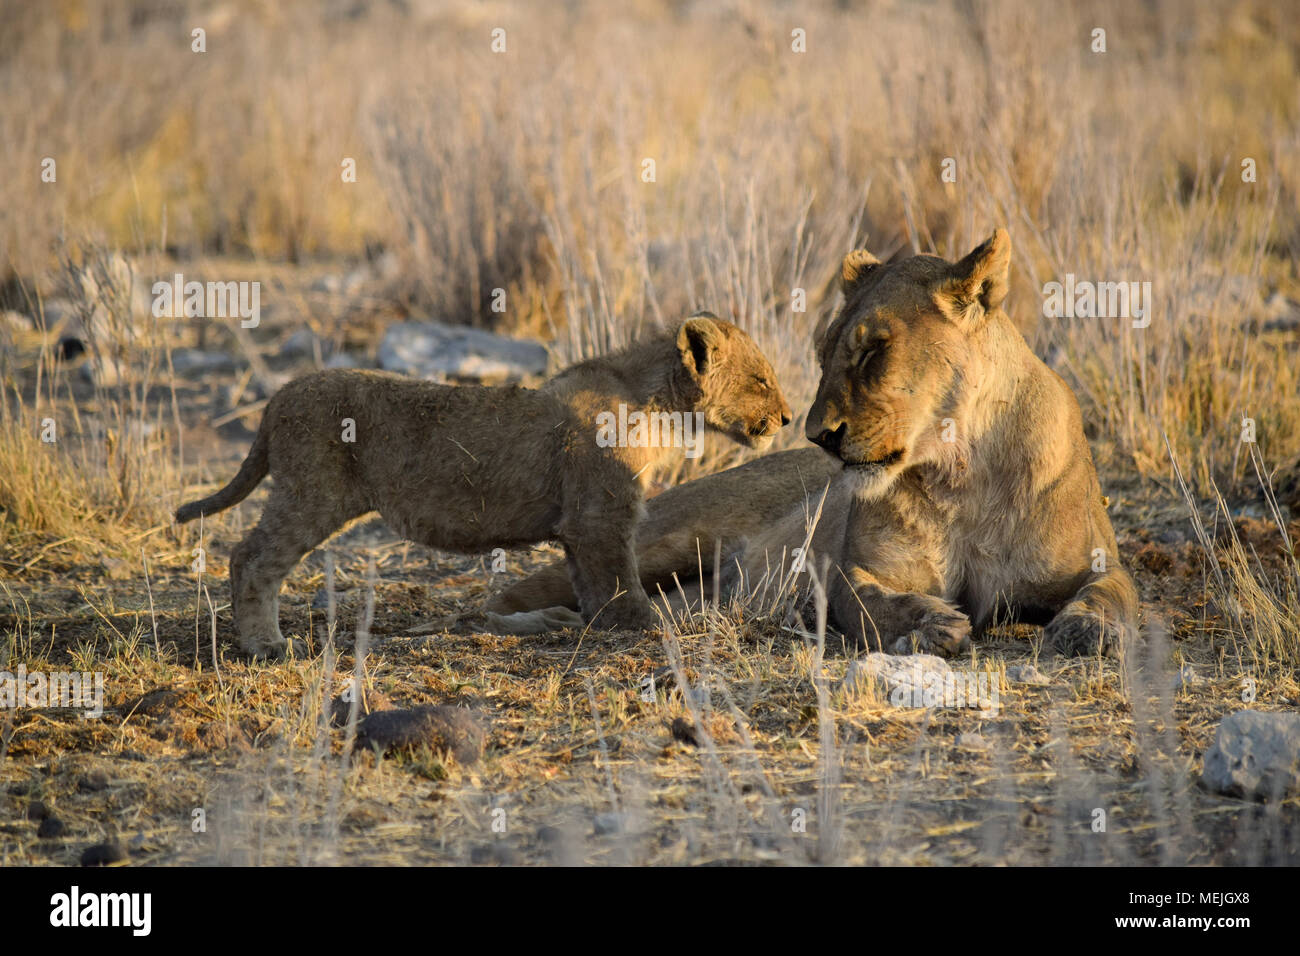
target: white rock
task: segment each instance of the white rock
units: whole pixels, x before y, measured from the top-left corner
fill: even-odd
[[[1025,664],[1021,665],[1011,665],[1006,668],[1007,678],[1014,683],[1021,683],[1035,685],[1045,685],[1050,683],[1050,679],[1039,671],[1034,664]]]
[[[1174,685],[1175,691],[1190,687],[1201,682],[1201,677],[1190,664],[1183,664],[1175,678]]]
[[[1300,714],[1242,710],[1229,715],[1222,720],[1218,728],[1214,745],[1205,754],[1202,781],[1209,789],[1229,795],[1257,799],[1277,799],[1290,792],[1300,791]]]
[[[546,348],[537,342],[507,338],[476,329],[433,322],[397,323],[387,329],[378,347],[378,362],[380,368],[426,379],[439,380],[448,378],[469,379],[487,382],[507,382],[545,374],[548,359]]]

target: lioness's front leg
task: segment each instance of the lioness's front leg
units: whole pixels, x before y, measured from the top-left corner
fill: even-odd
[[[860,647],[897,653],[930,653],[949,656],[968,650],[971,622],[967,616],[942,599],[928,593],[896,590],[888,587],[865,569],[854,568],[846,571],[833,570],[828,593],[828,600],[836,625]]]
[[[1126,571],[1118,566],[1095,575],[1047,625],[1044,634],[1048,643],[1062,653],[1077,655],[1104,654],[1115,657],[1137,632],[1139,601],[1135,585]]]

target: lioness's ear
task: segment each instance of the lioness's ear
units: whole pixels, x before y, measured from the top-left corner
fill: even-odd
[[[721,343],[722,334],[716,322],[716,316],[706,312],[699,312],[686,319],[680,328],[677,338],[677,344],[684,366],[698,377],[704,375],[712,361],[714,352]]]
[[[880,265],[880,260],[864,249],[851,251],[843,260],[840,279],[842,292],[847,296],[851,288],[868,274],[874,268]]]
[[[955,313],[966,314],[977,304],[987,312],[996,309],[1004,300],[1009,288],[1010,239],[1005,229],[997,228],[992,235],[951,268],[951,277],[940,290],[941,296],[949,299]]]

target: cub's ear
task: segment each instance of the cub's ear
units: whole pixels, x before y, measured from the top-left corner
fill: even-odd
[[[1009,271],[1011,246],[1009,236],[1005,229],[997,228],[992,235],[951,268],[950,277],[939,290],[940,302],[955,317],[970,317],[977,306],[988,312],[998,308],[1009,291]]]
[[[686,319],[681,326],[677,336],[677,344],[684,366],[696,377],[702,377],[711,365],[715,352],[722,342],[723,334],[717,323],[717,317],[707,312],[698,312]]]
[[[858,249],[851,252],[843,259],[840,278],[842,291],[847,296],[852,288],[869,274],[873,269],[881,264],[879,259],[864,249]]]

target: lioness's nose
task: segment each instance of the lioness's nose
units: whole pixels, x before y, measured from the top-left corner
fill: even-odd
[[[835,430],[823,429],[818,434],[809,436],[812,441],[833,454],[838,454],[843,439],[847,430],[847,423],[841,423]]]

